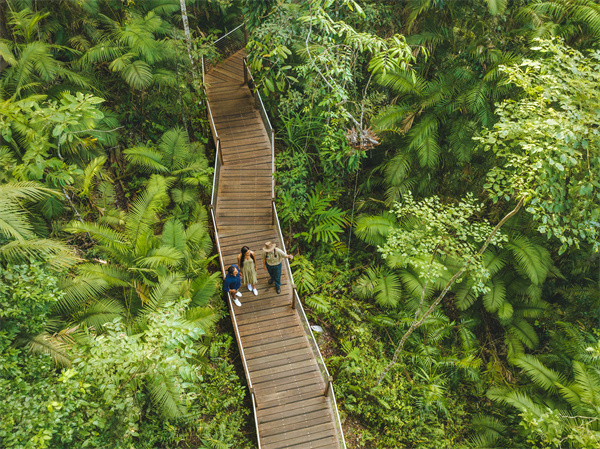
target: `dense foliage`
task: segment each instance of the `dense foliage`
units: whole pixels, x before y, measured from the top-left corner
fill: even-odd
[[[596,0],[148,0],[8,0],[0,3],[0,416],[0,446],[10,448],[133,447],[255,448],[251,411],[218,287],[219,276],[206,214],[212,179],[210,133],[203,104],[201,56],[214,56],[211,40],[245,21],[249,63],[276,130],[277,205],[288,248],[297,255],[291,267],[311,320],[323,328],[316,336],[331,372],[348,448],[411,448],[472,447],[591,448],[600,446],[600,297],[599,280],[600,182],[600,6]]]

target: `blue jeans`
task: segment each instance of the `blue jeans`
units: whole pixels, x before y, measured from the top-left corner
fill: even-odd
[[[267,270],[271,278],[274,282],[277,289],[281,289],[281,279],[282,263],[279,264],[274,266],[267,264],[266,263]]]

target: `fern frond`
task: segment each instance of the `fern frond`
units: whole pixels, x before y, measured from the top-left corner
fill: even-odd
[[[149,377],[149,392],[153,402],[160,414],[167,418],[177,418],[182,416],[184,411],[181,401],[179,391],[171,379],[165,375],[156,373]]]
[[[328,299],[323,295],[319,294],[316,294],[305,297],[305,301],[306,305],[310,307],[319,313],[324,313],[330,310],[330,304]]]

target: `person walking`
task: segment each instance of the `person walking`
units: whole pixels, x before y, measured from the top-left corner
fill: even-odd
[[[259,294],[256,288],[257,280],[256,265],[256,261],[254,252],[250,250],[248,246],[243,246],[240,253],[237,258],[239,267],[241,267],[242,277],[247,285],[249,291],[253,292],[255,296]]]
[[[242,305],[238,298],[242,296],[241,292],[238,291],[241,286],[241,274],[237,265],[233,264],[228,268],[227,273],[223,281],[223,285],[222,290],[226,293],[232,294],[234,299],[234,303],[239,307],[243,306]]]
[[[283,251],[276,247],[276,243],[269,242],[264,243],[263,252],[263,265],[265,269],[270,275],[269,284],[275,283],[276,290],[278,294],[281,292],[281,278],[282,262],[284,258],[293,259],[293,255],[288,255]]]

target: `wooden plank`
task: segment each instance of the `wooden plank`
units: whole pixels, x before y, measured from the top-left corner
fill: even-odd
[[[300,346],[297,345],[304,345],[308,346],[305,336],[297,337],[283,341],[273,341],[275,342],[255,346],[248,349],[244,348],[246,354],[250,355],[255,355],[259,353],[263,355],[271,353],[286,351],[290,350],[290,348],[296,349]]]
[[[329,404],[324,396],[319,396],[319,397],[308,400],[296,402],[296,403],[286,406],[278,406],[267,409],[259,409],[257,416],[260,424],[266,424],[283,419],[292,418],[317,412],[324,413],[329,413]]]
[[[296,401],[290,404],[279,404],[275,403],[269,406],[261,407],[258,410],[261,421],[263,419],[267,421],[278,418],[278,416],[285,414],[290,414],[290,416],[294,416],[302,411],[306,409],[309,410],[318,405],[324,405],[329,407],[326,397],[321,394],[317,394],[312,397]]]
[[[283,353],[266,356],[248,363],[249,366],[253,372],[256,370],[263,369],[269,366],[276,367],[287,363],[291,363],[302,360],[310,360],[313,356],[312,352],[307,349],[296,349],[296,350]]]
[[[322,424],[330,420],[330,416],[321,409],[314,410],[316,411],[295,416],[293,420],[284,418],[261,425],[261,437],[265,437],[282,433],[285,433],[304,428],[311,428],[314,426]]]
[[[316,440],[312,439],[313,440],[307,442],[305,441],[298,444],[291,445],[285,442],[283,446],[277,446],[271,445],[267,448],[266,446],[265,449],[284,449],[282,448],[291,449],[327,449],[338,448],[340,443],[335,436],[329,436],[324,438],[320,438]]]
[[[275,342],[284,342],[291,339],[300,337],[305,335],[302,329],[292,328],[292,330],[285,331],[281,330],[272,331],[267,333],[260,334],[250,337],[243,336],[242,339],[245,348],[250,348]]]
[[[291,446],[296,438],[303,438],[298,443],[307,441],[307,439],[318,439],[317,437],[333,435],[332,434],[333,427],[331,423],[325,423],[312,426],[308,432],[307,429],[300,429],[271,436],[261,437],[261,441],[264,441],[266,445],[271,442],[279,441],[283,439]]]
[[[296,366],[286,367],[285,365],[274,368],[269,372],[251,373],[252,383],[258,389],[260,385],[266,383],[269,392],[279,393],[290,392],[294,392],[301,388],[313,388],[323,392],[323,389],[316,375],[318,372],[315,368],[308,366],[304,363],[300,363]],[[277,389],[272,387],[277,383],[283,388]]]

